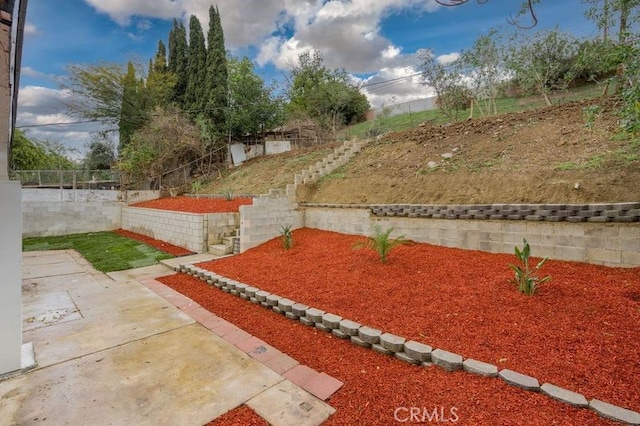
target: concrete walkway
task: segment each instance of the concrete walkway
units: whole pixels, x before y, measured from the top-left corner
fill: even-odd
[[[251,350],[241,349],[203,325],[208,322],[219,327],[222,320],[196,306],[192,301],[163,286],[151,278],[172,273],[167,267],[160,265],[107,275],[96,271],[75,251],[26,252],[23,256],[23,342],[32,342],[37,363],[36,368],[20,376],[0,381],[0,425],[28,425],[35,424],[58,425],[202,425],[245,403],[273,425],[319,425],[335,411],[331,407],[251,355]],[[245,346],[256,338],[246,335]],[[202,316],[197,321],[185,311]]]

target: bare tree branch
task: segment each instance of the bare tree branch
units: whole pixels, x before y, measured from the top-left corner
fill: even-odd
[[[515,16],[511,15],[507,20],[508,23],[523,29],[529,29],[534,27],[537,25],[538,21],[533,4],[535,0],[526,0],[523,4],[523,8]],[[467,3],[471,0],[434,0],[439,4],[443,6],[450,7],[459,6]],[[526,26],[520,25],[517,18],[525,14],[530,15],[532,22],[530,25]],[[485,4],[490,0],[477,0],[478,4]]]

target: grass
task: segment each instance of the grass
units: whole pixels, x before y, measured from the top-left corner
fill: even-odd
[[[61,236],[27,238],[23,239],[23,251],[61,250],[68,249],[73,249],[79,252],[98,270],[102,272],[110,272],[148,266],[156,264],[161,260],[175,257],[145,244],[116,234],[112,232],[99,232],[95,233],[77,234]]]
[[[413,128],[424,122],[429,122],[433,124],[443,124],[450,121],[443,113],[436,109],[427,111],[407,113],[389,117],[382,117],[370,122],[359,123],[344,130],[341,135],[343,139],[350,139],[354,137],[365,138],[373,128],[378,133],[384,133],[390,131],[401,131]],[[546,106],[544,102],[540,97],[520,97],[518,98],[500,98],[496,99],[498,115],[513,112],[525,111]],[[587,85],[572,89],[554,98],[554,103],[560,103],[596,97],[602,95],[602,85]],[[461,121],[470,116],[470,109],[460,112]],[[473,118],[481,117],[480,111],[474,107]]]

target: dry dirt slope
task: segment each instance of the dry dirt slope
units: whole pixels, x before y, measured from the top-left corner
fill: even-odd
[[[618,137],[618,101],[615,97],[586,100],[530,111],[468,121],[446,126],[423,125],[410,131],[389,134],[379,140],[372,142],[348,164],[302,191],[304,201],[330,203],[408,203],[433,204],[510,203],[572,203],[640,201],[640,140]],[[263,193],[266,181],[275,183],[278,170],[286,169],[282,162],[291,161],[291,154],[258,159],[227,176],[237,193]],[[301,157],[312,158],[314,164],[318,156],[305,151]],[[584,111],[600,111],[590,121]],[[221,187],[226,184],[220,179],[214,187]],[[297,161],[301,171],[305,166],[304,161]],[[282,183],[293,179],[279,179]]]

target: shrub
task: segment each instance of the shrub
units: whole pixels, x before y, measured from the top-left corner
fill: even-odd
[[[292,229],[292,225],[288,225],[284,226],[281,226],[280,232],[281,236],[281,238],[284,250],[289,250],[293,245],[293,237],[291,227]]]
[[[515,250],[515,254],[520,263],[519,265],[510,264],[509,266],[514,270],[515,274],[514,282],[516,285],[519,292],[529,296],[533,295],[536,291],[539,285],[550,280],[550,275],[540,279],[536,274],[548,259],[548,257],[543,258],[534,268],[530,268],[529,261],[531,249],[526,239],[523,239],[523,248],[521,251],[516,245]]]
[[[405,241],[404,236],[400,236],[394,239],[390,238],[390,235],[394,230],[393,226],[383,231],[380,225],[374,225],[373,229],[375,235],[368,237],[365,241],[354,244],[354,249],[359,249],[364,248],[374,250],[380,257],[382,263],[386,263],[389,253],[397,246],[407,244],[410,242],[406,240]]]

